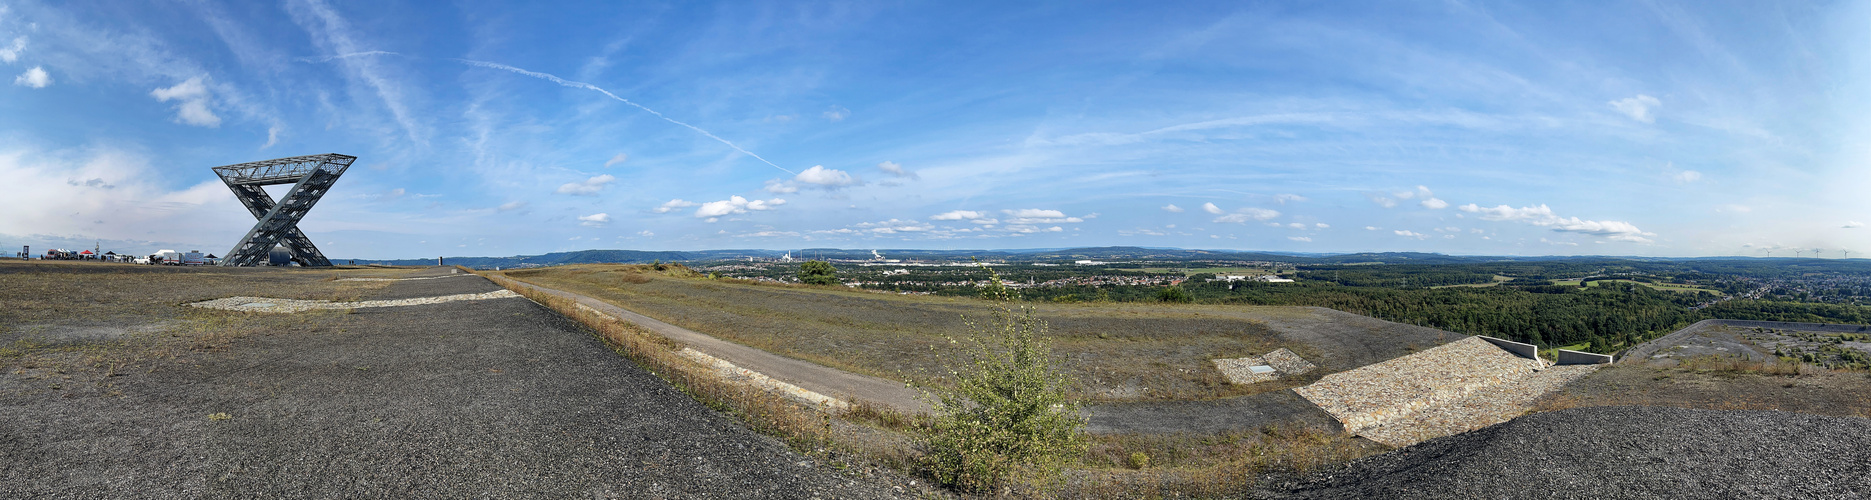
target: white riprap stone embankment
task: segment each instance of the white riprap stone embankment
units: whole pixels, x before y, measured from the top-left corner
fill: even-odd
[[[294,313],[318,310],[336,310],[423,305],[462,301],[484,300],[522,297],[511,291],[505,289],[491,292],[405,299],[340,302],[317,300],[305,300],[239,296],[186,304],[193,307],[238,311],[273,313]]]

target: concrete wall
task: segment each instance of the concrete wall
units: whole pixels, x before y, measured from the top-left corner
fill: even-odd
[[[1485,336],[1477,336],[1477,337],[1493,344],[1513,353],[1529,359],[1537,359],[1538,346]]]
[[[1590,364],[1609,364],[1613,362],[1613,357],[1609,355],[1591,353],[1561,349],[1557,350],[1557,360],[1556,364],[1561,365]]]

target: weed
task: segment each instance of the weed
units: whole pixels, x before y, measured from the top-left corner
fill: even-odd
[[[1073,382],[1052,368],[1049,349],[1044,336],[1047,323],[1034,317],[1032,308],[1021,306],[1017,311],[1008,305],[1014,297],[996,273],[990,272],[990,283],[982,295],[994,302],[988,324],[970,323],[972,333],[963,339],[947,339],[965,352],[967,367],[949,372],[955,385],[947,388],[927,388],[934,396],[937,415],[927,434],[917,437],[917,443],[925,452],[923,464],[941,482],[970,492],[985,492],[999,486],[1017,472],[1030,472],[1041,478],[1054,474],[1065,459],[1082,454],[1085,444],[1081,431],[1084,425],[1078,402],[1067,398],[1066,388]]]

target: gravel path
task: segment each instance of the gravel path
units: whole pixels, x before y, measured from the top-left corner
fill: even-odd
[[[615,353],[576,324],[525,299],[508,298],[357,310],[353,314],[307,313],[304,326],[252,334],[222,351],[113,377],[110,392],[44,391],[0,399],[0,498],[199,498],[203,497],[440,498],[882,498],[899,496],[909,481],[886,471],[837,471],[706,407]],[[371,300],[501,291],[483,278],[396,281]]]
[[[1481,430],[1438,439],[1319,471],[1295,480],[1278,482],[1252,495],[1261,498],[1412,498],[1435,499],[1492,498],[1860,498],[1871,496],[1871,420],[1770,411],[1728,411],[1651,407],[1591,407],[1534,414]]]

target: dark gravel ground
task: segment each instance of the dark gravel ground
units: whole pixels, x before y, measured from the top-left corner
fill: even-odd
[[[1268,425],[1292,425],[1311,426],[1336,432],[1342,431],[1343,426],[1328,413],[1288,389],[1245,396],[1212,400],[1117,403],[1100,404],[1089,408],[1087,431],[1095,433],[1177,433],[1181,432],[1204,433],[1258,429]]]
[[[1534,414],[1488,428],[1431,441],[1316,472],[1296,480],[1276,481],[1253,496],[1268,498],[1862,498],[1871,495],[1871,420],[1773,411],[1731,411],[1629,406],[1579,408]]]
[[[0,498],[183,497],[498,497],[570,497],[873,498],[897,496],[908,480],[882,471],[837,471],[692,400],[618,355],[576,325],[528,300],[515,298],[313,315],[301,327],[247,336],[226,349],[108,378],[108,384],[0,395]],[[367,299],[494,291],[499,288],[477,277],[397,282]]]

